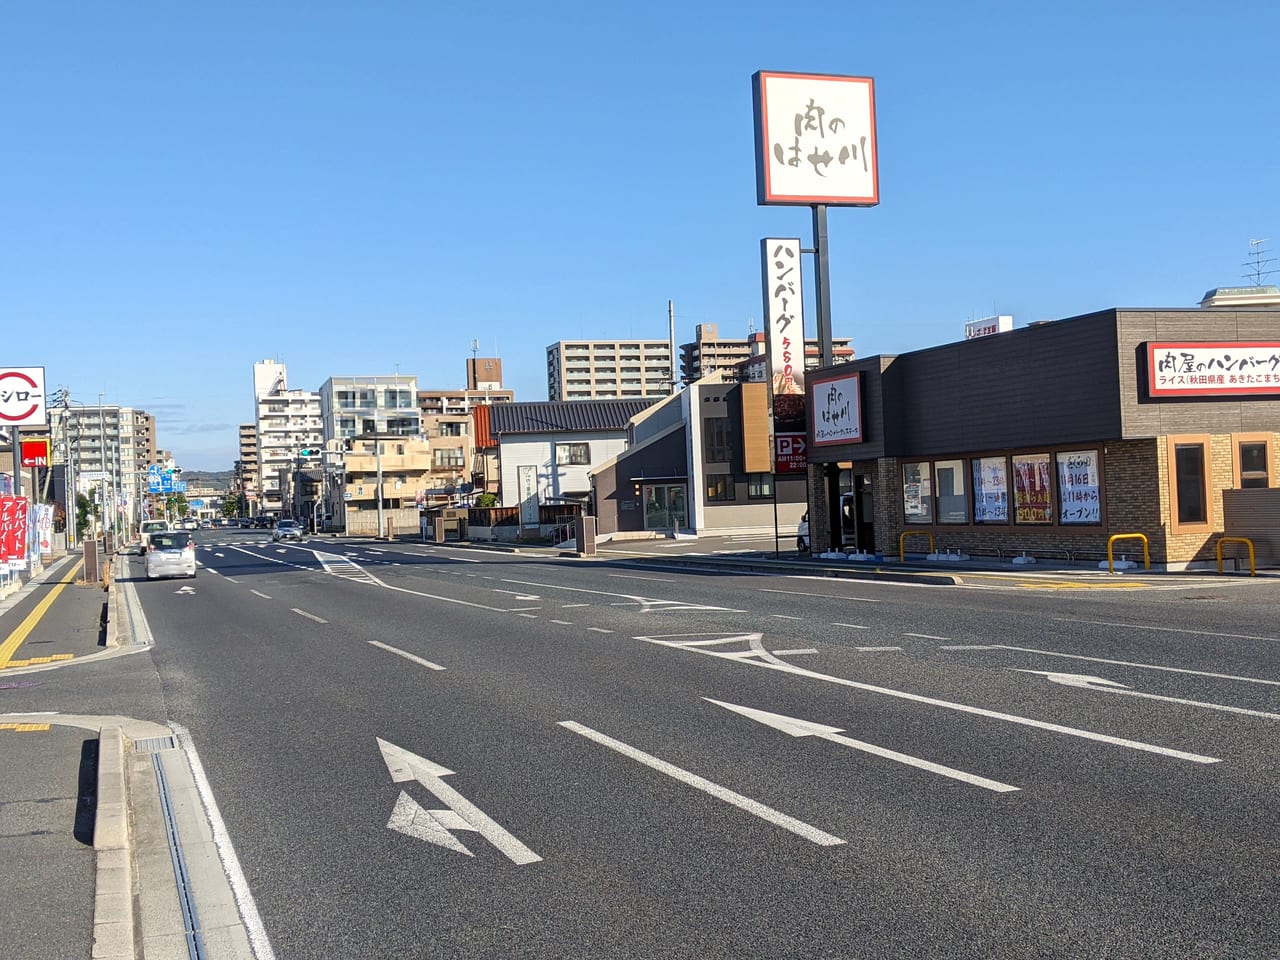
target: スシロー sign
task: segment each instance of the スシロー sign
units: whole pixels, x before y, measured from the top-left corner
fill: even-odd
[[[43,367],[0,369],[0,422],[9,425],[47,425],[47,412],[45,396],[45,376]]]
[[[1280,342],[1147,342],[1146,347],[1148,393],[1150,397],[1206,397],[1258,394],[1280,394]]]

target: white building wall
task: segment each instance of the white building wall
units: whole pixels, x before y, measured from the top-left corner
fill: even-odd
[[[501,506],[516,506],[520,505],[519,475],[518,468],[522,465],[534,465],[537,469],[539,503],[548,503],[570,494],[581,494],[590,490],[589,472],[626,450],[627,444],[626,436],[619,432],[604,433],[520,436],[500,439],[501,489]],[[554,448],[556,443],[589,443],[589,464],[556,466],[554,462]]]

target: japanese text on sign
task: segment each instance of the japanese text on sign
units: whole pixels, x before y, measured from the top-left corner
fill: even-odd
[[[858,443],[862,441],[862,424],[860,404],[860,375],[856,373],[835,379],[816,382],[811,385],[810,402],[813,419],[813,435],[815,445],[827,445],[839,443]]]
[[[1192,342],[1184,343],[1152,342],[1147,344],[1148,390],[1150,396],[1198,396],[1207,397],[1237,394],[1267,394],[1280,393],[1280,342]]]
[[[1101,522],[1101,502],[1099,482],[1098,455],[1097,450],[1086,450],[1057,453],[1059,487],[1059,522],[1063,524],[1097,524]]]
[[[801,248],[799,239],[765,239],[761,240],[768,355],[774,396],[802,393],[802,380],[804,337],[801,273]]]

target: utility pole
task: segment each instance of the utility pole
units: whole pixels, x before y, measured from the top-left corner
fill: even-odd
[[[377,507],[378,537],[385,536],[383,497],[383,481],[381,451],[381,438],[375,433],[376,483]]]

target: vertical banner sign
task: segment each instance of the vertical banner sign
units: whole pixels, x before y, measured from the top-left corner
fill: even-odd
[[[54,509],[52,505],[43,504],[36,507],[36,524],[38,549],[41,556],[48,556],[52,554],[52,540],[54,513]]]
[[[11,572],[25,569],[28,548],[27,535],[29,504],[27,498],[17,497],[0,497],[0,562],[6,570]]]
[[[520,495],[520,512],[521,524],[523,528],[537,528],[539,524],[539,503],[537,489],[537,467],[533,465],[518,465],[517,470]]]
[[[753,77],[757,195],[759,205],[825,205],[872,206],[879,203],[873,78],[759,71]]]
[[[775,473],[804,473],[807,468],[806,441],[806,408],[803,383],[804,331],[801,255],[801,241],[797,238],[766,238],[761,241],[761,251],[766,339],[773,421],[773,460]]]

